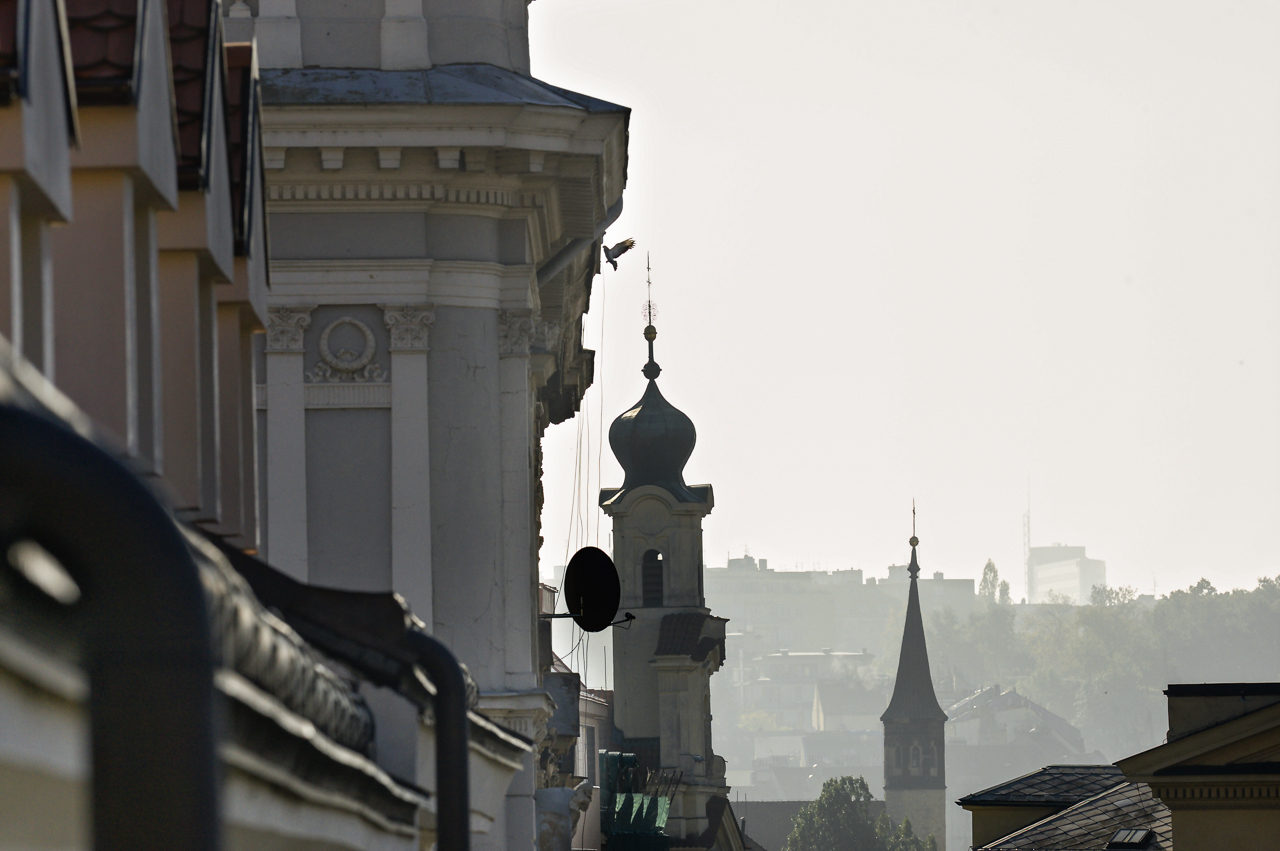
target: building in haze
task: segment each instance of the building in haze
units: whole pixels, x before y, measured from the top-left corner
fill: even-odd
[[[594,352],[582,348],[581,322],[600,263],[600,238],[620,213],[627,178],[629,109],[545,83],[530,75],[527,0],[331,3],[227,2],[225,25],[232,38],[257,41],[261,52],[265,172],[272,261],[267,331],[257,349],[264,528],[259,551],[301,582],[348,590],[397,592],[466,665],[479,688],[478,707],[486,716],[543,746],[554,707],[543,682],[548,660],[539,656],[536,625],[543,432],[573,417],[594,374]],[[568,778],[541,770],[538,757],[528,757],[510,789],[504,817],[478,844],[528,849],[535,843],[538,789]],[[400,774],[413,777],[418,752],[398,748]],[[405,741],[418,721],[401,706]]]
[[[917,537],[910,538],[911,548],[908,600],[898,668],[891,701],[881,717],[884,727],[884,770],[886,811],[896,824],[910,818],[915,833],[921,836],[934,835],[939,851],[946,850],[946,784],[945,727],[948,716],[938,703],[930,670],[917,583],[919,569],[916,552]]]
[[[1029,551],[1027,570],[1028,584],[1028,602],[1034,604],[1050,602],[1053,595],[1066,597],[1078,605],[1088,604],[1093,587],[1106,585],[1106,566],[1104,561],[1085,557],[1085,547],[1056,544],[1046,547],[1032,547]]]

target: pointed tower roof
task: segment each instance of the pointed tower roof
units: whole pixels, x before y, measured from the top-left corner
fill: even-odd
[[[919,568],[916,550],[918,540],[913,534],[911,538],[910,583],[903,638],[893,695],[887,709],[881,717],[882,722],[936,721],[945,722],[947,718],[946,712],[939,705],[933,686],[928,657],[917,583]]]

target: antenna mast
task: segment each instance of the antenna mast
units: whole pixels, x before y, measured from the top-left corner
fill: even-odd
[[[1032,576],[1032,570],[1030,552],[1031,545],[1030,528],[1030,491],[1028,482],[1027,499],[1027,506],[1023,521],[1023,543],[1025,574],[1026,599],[1028,604],[1033,603]]]

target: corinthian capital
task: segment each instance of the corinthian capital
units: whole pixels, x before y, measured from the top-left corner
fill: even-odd
[[[315,307],[311,305],[295,306],[276,307],[269,310],[267,326],[267,342],[266,351],[271,352],[302,352],[304,348],[304,333],[311,323],[311,312]]]
[[[396,305],[384,304],[379,306],[384,310],[384,322],[390,334],[390,351],[427,351],[429,347],[428,342],[428,332],[435,319],[433,305]]]
[[[521,312],[505,310],[499,310],[499,352],[501,356],[519,356],[528,355],[534,329],[534,320],[528,312]]]

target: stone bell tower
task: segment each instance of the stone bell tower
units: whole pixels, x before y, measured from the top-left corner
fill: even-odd
[[[918,538],[911,536],[910,584],[900,659],[892,698],[881,719],[884,726],[885,809],[896,825],[905,817],[910,819],[914,833],[919,836],[934,835],[939,851],[945,851],[946,830],[945,735],[946,712],[939,706],[933,686],[926,646],[917,581],[919,570],[916,551]]]
[[[620,748],[636,753],[643,768],[683,776],[674,796],[666,833],[676,838],[676,846],[720,828],[727,800],[724,760],[712,751],[709,679],[725,660],[725,619],[712,616],[703,599],[702,519],[713,509],[711,485],[685,485],[682,469],[693,451],[697,435],[692,421],[663,397],[656,382],[661,370],[652,357],[656,330],[651,324],[643,332],[649,344],[649,360],[642,372],[649,382],[641,399],[612,423],[609,434],[610,446],[626,474],[622,487],[601,489],[600,506],[613,520],[614,559],[621,579],[621,610],[636,615],[629,628],[613,630],[615,724],[623,738]]]

